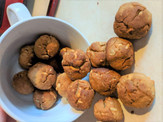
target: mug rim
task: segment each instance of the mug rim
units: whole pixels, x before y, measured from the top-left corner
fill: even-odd
[[[11,26],[1,35],[0,40],[0,47],[1,49],[3,45],[2,44],[2,43],[4,39],[8,34],[9,33],[15,28],[18,26],[27,22],[39,19],[42,20],[40,19],[45,19],[57,21],[67,25],[73,29],[82,36],[85,41],[88,45],[89,47],[90,43],[86,38],[76,27],[69,23],[64,20],[58,18],[47,16],[34,16],[36,17],[31,17],[27,19],[20,21],[16,22],[15,24]],[[4,102],[1,97],[1,94],[0,96],[0,105],[3,110],[9,115],[17,121],[26,121],[24,120],[23,120],[17,115],[7,107],[7,106]],[[77,116],[73,121],[78,118]],[[0,57],[1,58],[2,58],[2,54]],[[82,115],[84,112],[81,114]]]

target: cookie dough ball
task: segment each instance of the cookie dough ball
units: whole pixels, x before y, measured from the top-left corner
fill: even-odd
[[[120,37],[130,39],[139,39],[143,37],[147,34],[151,27],[152,19],[152,14],[148,11],[146,7],[136,2],[128,2],[130,3],[126,3],[122,5],[121,5],[116,15],[114,25],[114,30],[116,34]]]
[[[133,73],[125,75],[120,78],[120,81],[117,86],[118,96],[120,100],[121,100],[123,104],[130,107],[141,108],[145,108],[151,105],[154,99],[155,95],[155,90],[154,81],[152,80],[148,77],[143,74],[139,73]]]
[[[93,42],[87,50],[87,55],[89,58],[93,67],[99,67],[103,66],[101,67],[108,66],[108,64],[106,60],[106,51],[105,50],[106,46],[106,42]]]
[[[44,91],[36,90],[33,95],[33,100],[36,107],[40,109],[45,110],[49,109],[56,103],[57,99],[57,95],[55,91],[51,89],[51,90]]]
[[[107,60],[111,67],[117,70],[124,70],[131,67],[133,65],[134,61],[134,51],[132,43],[130,41],[120,38],[116,37],[109,39],[106,45],[106,54]]]
[[[88,57],[85,53],[85,52],[79,49],[75,50],[71,50],[64,54],[63,56],[62,65],[65,72],[71,80],[81,79],[81,78],[85,77],[90,70],[91,68],[91,64]]]
[[[94,97],[94,90],[93,90],[88,82],[84,80],[77,80],[73,82],[69,85],[67,92],[67,96],[68,94],[67,98],[70,105],[74,108],[78,110],[84,110],[90,108],[90,107],[92,103],[92,101]]]
[[[34,62],[33,61],[35,56],[34,51],[34,46],[32,45],[29,45],[22,47],[20,52],[19,59],[19,63],[22,68],[28,69],[30,69],[28,68],[32,66]]]
[[[34,51],[35,53],[38,58],[48,60],[50,58],[54,57],[57,53],[59,49],[59,43],[56,39],[55,37],[47,35],[43,35],[39,37],[36,41],[34,47]]]
[[[118,82],[119,82],[120,76],[118,73],[112,70],[110,70],[106,68],[95,68],[93,69],[92,69],[89,76],[89,80],[92,88],[100,94],[103,95],[107,96],[112,94],[116,91]]]
[[[59,74],[57,77],[56,86],[56,90],[59,92],[57,93],[63,97],[66,97],[67,99],[67,89],[70,84],[71,83],[72,83],[71,79],[68,77],[66,73],[61,73],[63,74]]]
[[[35,87],[41,90],[47,90],[51,88],[52,86],[56,81],[56,72],[53,68],[52,66],[46,64],[40,63],[38,63],[34,65],[29,69],[28,74],[28,76],[32,83]]]
[[[13,88],[19,93],[22,94],[26,95],[27,94],[31,94],[34,90],[34,88],[30,80],[27,75],[27,71],[22,71],[14,75],[12,83]]]
[[[74,50],[68,47],[64,47],[66,48],[62,48],[60,51],[60,55],[62,56],[67,52],[71,50]]]
[[[108,97],[106,98],[105,99],[105,100],[100,99],[96,104],[95,102],[94,109],[94,115],[97,120],[102,121],[118,121],[123,120],[123,116],[124,117],[122,109],[120,103],[114,98]]]

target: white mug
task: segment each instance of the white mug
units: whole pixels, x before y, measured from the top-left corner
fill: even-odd
[[[32,17],[27,9],[23,4],[19,3],[16,3],[9,5],[7,9],[7,13],[11,27],[3,33],[0,39],[0,105],[10,116],[19,121],[36,122],[47,122],[51,121],[55,122],[62,121],[72,121],[79,117],[83,112],[75,112],[68,103],[64,104],[60,98],[57,103],[52,109],[45,111],[37,109],[34,105],[32,99],[32,95],[21,95],[13,89],[11,84],[13,75],[18,72],[22,70],[19,65],[18,62],[19,51],[21,46],[35,41],[38,35],[46,33],[51,34],[55,36],[59,39],[61,43],[75,49],[81,49],[85,51],[88,47],[89,43],[82,33],[78,32],[80,31],[70,24],[60,19],[53,17],[41,16],[36,17]]]

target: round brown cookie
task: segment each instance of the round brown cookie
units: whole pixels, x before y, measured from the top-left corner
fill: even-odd
[[[70,105],[74,108],[78,110],[84,110],[90,108],[90,107],[92,103],[92,101],[94,97],[94,90],[93,90],[88,82],[84,80],[77,80],[73,82],[69,85],[67,92],[67,99]]]
[[[48,60],[50,58],[54,57],[57,53],[59,49],[59,43],[56,39],[55,37],[47,35],[43,35],[39,37],[36,41],[34,47],[34,51],[35,53],[38,58]]]
[[[22,68],[29,69],[29,66],[30,68],[33,64],[33,60],[35,56],[34,51],[34,46],[32,45],[28,45],[23,47],[22,47],[20,51],[19,59],[19,63]]]
[[[141,108],[145,108],[151,105],[154,99],[155,95],[155,90],[154,81],[152,80],[148,77],[143,74],[139,73],[131,73],[126,75],[125,75],[120,78],[120,81],[117,86],[118,96],[120,100],[121,100],[124,105],[131,107]]]
[[[63,74],[59,74],[57,77],[56,84],[55,86],[53,84],[54,88],[56,86],[56,90],[59,92],[57,93],[63,97],[66,97],[67,99],[67,89],[70,84],[71,83],[72,83],[71,79],[68,77],[66,73],[61,73]]]
[[[100,99],[99,101],[95,103],[94,108],[94,115],[97,120],[102,121],[118,121],[123,120],[124,117],[122,109],[120,104],[117,99],[109,97],[108,97],[106,98],[105,99],[105,100]]]
[[[41,90],[47,90],[51,88],[52,86],[56,81],[56,71],[54,70],[52,66],[45,64],[42,63],[38,63],[34,65],[29,69],[28,74],[28,76],[32,83],[35,87]]]
[[[128,2],[130,3],[126,3],[122,5],[121,5],[117,13],[116,13],[114,25],[114,32],[120,37],[130,39],[139,39],[143,37],[147,34],[151,27],[152,21],[152,15],[147,9],[147,8],[139,3],[135,2]]]
[[[18,92],[21,94],[26,94],[24,95],[32,93],[34,90],[34,88],[30,80],[27,75],[28,72],[26,71],[22,71],[14,75],[12,83],[13,88]]]
[[[36,90],[35,91],[33,95],[33,100],[36,107],[40,109],[45,110],[49,109],[56,103],[57,99],[57,95],[55,91],[51,89],[51,90],[44,91]]]
[[[133,65],[134,61],[134,51],[132,43],[130,41],[120,38],[116,37],[109,39],[106,45],[106,56],[107,60],[111,67],[117,70],[124,70],[131,67]]]
[[[71,50],[74,50],[68,47],[65,47],[61,49],[60,52],[61,57],[62,56],[67,52]]]
[[[89,47],[87,50],[87,53],[86,53],[90,60],[93,67],[100,67],[103,66],[101,67],[108,66],[108,62],[106,60],[106,51],[105,50],[106,46],[106,42],[93,42]]]
[[[85,52],[79,49],[75,50],[71,50],[64,54],[63,56],[62,65],[65,72],[71,80],[81,79],[81,78],[85,77],[90,70],[91,68],[91,64],[88,57],[85,53]]]
[[[99,93],[99,94],[107,96],[112,94],[116,91],[118,82],[119,82],[120,76],[118,73],[112,70],[110,70],[106,68],[95,68],[90,71],[89,80],[91,85],[93,89]]]

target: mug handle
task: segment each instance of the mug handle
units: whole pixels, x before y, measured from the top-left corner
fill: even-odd
[[[7,8],[7,14],[10,25],[12,25],[19,21],[21,21],[25,19],[28,19],[32,17],[30,13],[24,4],[20,3],[12,3],[14,4],[10,4]]]

